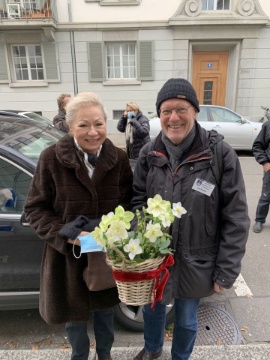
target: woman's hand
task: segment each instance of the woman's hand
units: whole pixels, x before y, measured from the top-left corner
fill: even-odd
[[[80,246],[81,244],[80,245],[80,241],[77,237],[75,240],[69,238],[67,241],[68,243]],[[88,234],[90,232],[83,231],[78,235],[80,236],[84,236]]]

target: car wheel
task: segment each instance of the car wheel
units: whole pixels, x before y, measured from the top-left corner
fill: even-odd
[[[115,306],[115,318],[117,322],[125,327],[126,329],[137,332],[142,332],[144,327],[143,320],[143,315],[142,310],[143,306],[135,306],[127,305],[123,303],[121,303]],[[174,304],[171,304],[166,307],[167,308],[166,313],[167,311],[166,325],[167,325],[171,324],[174,320]]]

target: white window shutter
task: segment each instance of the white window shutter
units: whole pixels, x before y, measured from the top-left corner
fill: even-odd
[[[139,79],[143,81],[147,81],[154,80],[154,74],[153,53],[153,45],[154,47],[153,41],[140,41],[139,44]]]
[[[55,43],[51,42],[42,42],[44,54],[44,60],[45,62],[44,66],[46,70],[46,80],[49,82],[59,82],[60,80],[58,65],[57,60]]]
[[[104,80],[103,67],[104,62],[102,50],[102,43],[100,42],[92,42],[88,44],[88,55],[89,75],[89,81],[92,82],[101,82]]]
[[[0,83],[9,83],[8,68],[8,66],[6,54],[6,48],[5,43],[0,43]]]

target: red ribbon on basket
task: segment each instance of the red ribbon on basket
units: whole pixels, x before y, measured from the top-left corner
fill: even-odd
[[[163,294],[164,289],[170,274],[167,267],[171,267],[174,263],[174,259],[172,255],[168,254],[158,268],[153,270],[149,270],[145,272],[127,272],[116,270],[112,270],[113,274],[115,280],[122,282],[135,282],[147,280],[151,280],[156,279],[154,289],[154,298],[153,302],[151,306],[152,310],[154,310],[156,302],[161,301]],[[163,276],[161,278],[162,272],[165,272]]]

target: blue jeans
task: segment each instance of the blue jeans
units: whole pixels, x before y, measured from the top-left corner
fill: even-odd
[[[100,359],[107,359],[110,355],[110,353],[114,339],[114,330],[113,326],[114,316],[114,309],[110,308],[105,310],[93,312],[93,319],[94,331],[96,343],[96,351]],[[72,351],[71,360],[88,360],[89,352],[90,341],[87,332],[87,322],[68,322],[65,327],[67,332],[68,339],[72,347]]]
[[[175,299],[175,319],[173,335],[172,348],[171,350],[172,360],[187,360],[192,352],[196,337],[198,327],[197,312],[200,300],[201,299]],[[144,326],[144,332],[145,348],[147,352],[154,353],[160,351],[163,346],[166,321],[166,306],[159,303],[156,304],[154,312],[151,309],[151,304],[143,306]]]
[[[270,199],[270,171],[267,171],[264,175],[263,180],[262,191],[261,196],[258,203],[256,213],[256,217],[255,221],[258,222],[265,223],[265,221],[269,211]]]

